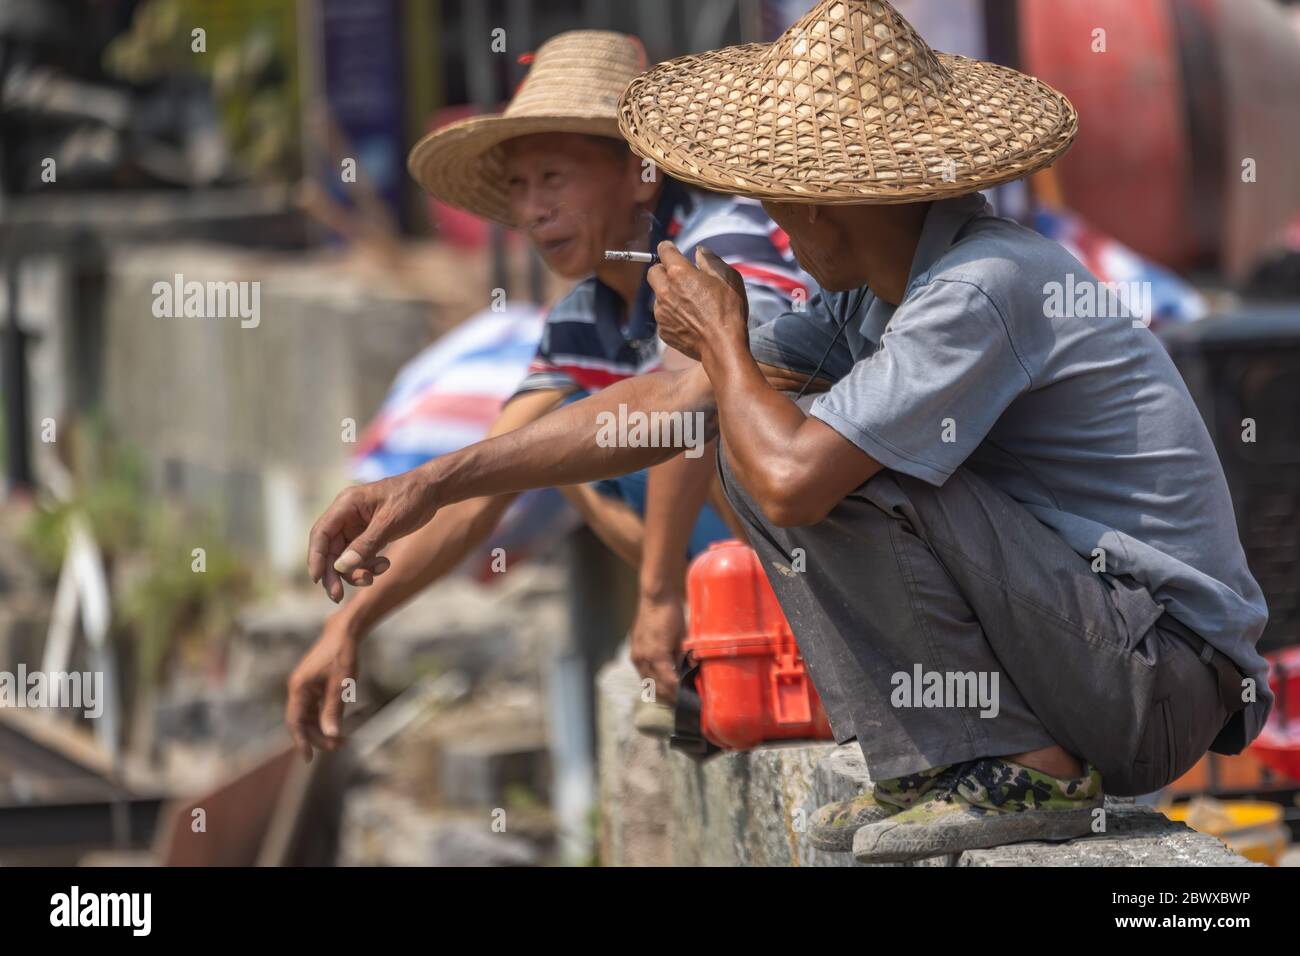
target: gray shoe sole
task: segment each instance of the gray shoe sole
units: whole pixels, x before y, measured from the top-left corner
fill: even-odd
[[[1026,841],[1063,841],[1088,835],[1091,831],[1094,805],[1076,810],[1033,810],[976,817],[965,816],[931,824],[902,823],[886,820],[859,828],[853,840],[852,851],[857,861],[865,863],[889,863],[902,862]]]
[[[824,826],[810,825],[808,832],[808,840],[817,849],[830,852],[849,852],[853,850],[855,837],[862,827],[881,822],[898,811],[886,811],[882,810],[878,819],[866,821],[854,826]]]

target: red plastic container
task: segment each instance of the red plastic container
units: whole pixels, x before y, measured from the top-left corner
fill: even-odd
[[[696,683],[701,702],[701,732],[718,747],[735,750],[748,749],[764,741],[792,739],[833,739],[828,719],[800,655],[793,634],[753,550],[737,540],[715,543],[692,563],[688,574],[689,636],[683,647],[701,664]]]

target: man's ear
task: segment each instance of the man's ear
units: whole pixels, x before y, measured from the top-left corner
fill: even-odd
[[[648,160],[644,160],[629,150],[628,167],[628,179],[631,185],[631,192],[637,204],[653,208],[658,199],[661,190],[663,173]]]

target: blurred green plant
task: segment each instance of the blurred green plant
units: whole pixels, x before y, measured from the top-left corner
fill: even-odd
[[[151,687],[162,679],[167,661],[183,642],[191,641],[202,644],[222,638],[231,631],[238,608],[253,594],[252,578],[234,552],[221,542],[217,519],[209,515],[193,516],[175,507],[157,506],[146,511],[143,546],[137,557],[140,563],[120,598],[119,619],[134,639],[138,675],[143,684]],[[197,569],[196,547],[202,548],[202,571]]]
[[[63,563],[69,536],[69,522],[73,514],[83,514],[106,560],[139,547],[142,541],[144,506],[142,467],[137,456],[108,442],[102,421],[90,421],[74,431],[66,438],[73,446],[71,467],[75,491],[68,500],[42,498],[22,534],[22,543],[42,574],[51,579],[56,577]]]
[[[229,631],[239,607],[254,594],[253,575],[246,565],[221,539],[219,514],[183,506],[149,494],[138,455],[111,442],[102,424],[92,423],[73,433],[73,493],[65,500],[43,498],[33,512],[22,534],[22,543],[42,573],[51,579],[57,576],[65,556],[71,520],[75,514],[84,517],[101,552],[114,594],[114,639],[132,646],[139,686],[153,687],[161,680],[167,662],[184,641],[220,641]],[[194,552],[202,548],[202,571]]]
[[[230,147],[240,164],[258,178],[281,180],[296,178],[300,164],[298,128],[294,6],[292,0],[224,0],[219,16],[195,4],[194,0],[145,0],[136,8],[131,28],[113,40],[104,53],[104,67],[114,75],[134,83],[152,83],[169,74],[200,74],[208,77]],[[192,28],[204,24],[207,52],[201,56],[192,52]]]

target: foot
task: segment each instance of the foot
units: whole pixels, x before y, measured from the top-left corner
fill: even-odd
[[[638,701],[633,716],[634,727],[637,731],[648,736],[663,738],[670,738],[675,731],[675,712],[673,708],[661,702]]]
[[[901,862],[1030,840],[1060,841],[1087,835],[1091,830],[1094,810],[1103,804],[1101,774],[1085,763],[1082,777],[1060,779],[1001,758],[986,758],[963,765],[947,787],[935,788],[906,810],[858,829],[853,841],[853,854],[860,863]]]
[[[854,836],[859,828],[905,810],[934,788],[946,784],[950,767],[942,766],[876,783],[866,792],[853,798],[827,804],[816,810],[810,818],[808,834],[810,842],[819,849],[836,852],[847,852],[852,849]]]

